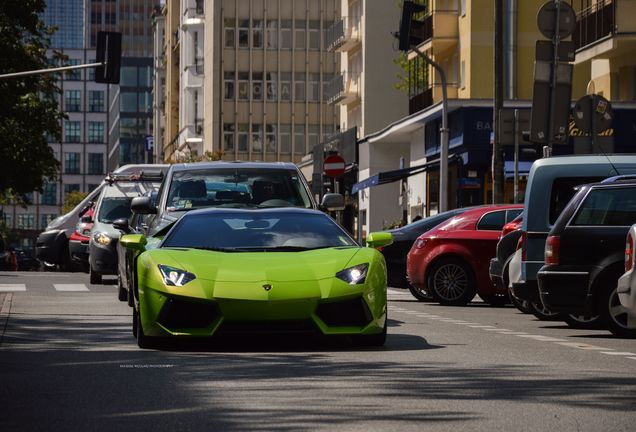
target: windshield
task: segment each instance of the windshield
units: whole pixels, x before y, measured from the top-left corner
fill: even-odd
[[[162,247],[179,247],[231,251],[280,251],[301,250],[358,245],[332,219],[322,214],[275,213],[255,214],[242,213],[189,214],[183,217],[166,237]]]
[[[167,211],[182,211],[195,208],[210,207],[295,207],[312,208],[312,202],[297,171],[285,169],[251,168],[210,168],[200,170],[176,172],[173,177],[168,195],[167,206]]]
[[[101,203],[98,216],[98,221],[104,223],[111,223],[120,218],[124,218],[129,219],[132,214],[132,211],[130,206],[132,198],[122,197],[113,197],[111,198],[104,198]]]

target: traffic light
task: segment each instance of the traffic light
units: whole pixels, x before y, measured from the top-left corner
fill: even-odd
[[[402,15],[399,30],[399,51],[409,51],[412,45],[417,45],[423,41],[423,37],[419,36],[417,30],[422,29],[424,25],[424,21],[413,20],[413,14],[427,11],[425,6],[409,0],[405,0],[403,3]]]
[[[119,84],[120,80],[121,47],[122,37],[120,32],[103,32],[99,31],[97,36],[96,53],[96,62],[105,63],[103,66],[97,66],[95,69],[95,83]]]

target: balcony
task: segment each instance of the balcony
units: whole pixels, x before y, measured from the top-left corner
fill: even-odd
[[[349,51],[357,47],[361,43],[360,24],[360,17],[354,17],[344,17],[340,20],[335,22],[330,28],[326,30],[325,44],[328,51],[345,52]]]
[[[344,105],[348,105],[360,100],[361,84],[361,78],[359,73],[345,73],[343,74],[337,75],[327,84],[326,95],[327,103],[332,105],[337,104]]]
[[[582,7],[577,14],[576,30],[573,35],[573,39],[578,48],[575,63],[580,63],[596,58],[608,58],[630,53],[636,48],[636,3],[632,0],[581,0]]]
[[[442,85],[436,83],[432,86],[422,89],[419,93],[409,94],[409,115],[425,109],[437,103],[442,101]],[[448,99],[456,99],[458,95],[458,86],[454,83],[448,83],[447,88],[447,93]]]
[[[202,87],[203,83],[203,62],[197,63],[191,64],[186,66],[184,71],[182,75],[183,87],[187,89],[196,88]]]
[[[423,40],[418,46],[420,51],[438,54],[457,46],[459,39],[459,31],[458,10],[434,10],[423,19],[422,27],[413,31],[413,36],[418,36]],[[413,56],[416,54],[410,54],[409,57]]]
[[[204,16],[204,0],[185,0],[185,6],[184,4],[185,9],[183,13],[184,21],[189,19],[196,18],[200,18]]]

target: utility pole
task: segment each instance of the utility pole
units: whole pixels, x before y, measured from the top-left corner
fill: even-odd
[[[504,48],[503,33],[504,10],[504,0],[495,0],[494,11],[495,16],[494,39],[494,92],[493,115],[493,124],[494,136],[492,148],[492,203],[503,203],[504,194],[503,193],[504,183],[503,154],[500,142],[501,133],[499,117],[500,111],[503,107],[504,87],[504,64],[503,60]]]

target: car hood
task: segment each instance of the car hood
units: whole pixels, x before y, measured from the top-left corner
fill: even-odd
[[[298,252],[220,252],[190,249],[157,249],[152,251],[152,259],[158,264],[163,264],[176,267],[195,274],[198,279],[229,282],[254,282],[266,280],[274,282],[319,280],[334,277],[336,273],[347,267],[354,257],[362,248],[354,247],[321,249]]]

